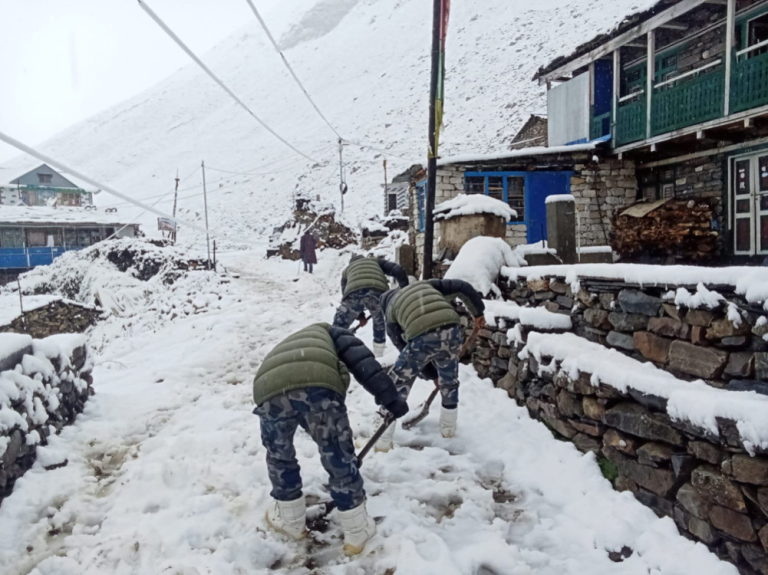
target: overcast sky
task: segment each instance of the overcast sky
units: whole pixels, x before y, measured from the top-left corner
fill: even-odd
[[[0,0],[0,131],[33,146],[72,124],[144,90],[191,61],[157,26],[139,6],[136,0]],[[258,25],[245,0],[145,0],[148,5],[198,54],[207,50],[234,31],[246,24]],[[18,154],[16,150],[0,143],[0,163]],[[257,7],[266,1],[256,0]]]

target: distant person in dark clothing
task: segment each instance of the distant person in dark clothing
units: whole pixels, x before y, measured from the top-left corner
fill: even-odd
[[[314,237],[310,232],[308,228],[301,238],[300,245],[300,255],[304,265],[304,271],[306,272],[313,273],[313,265],[317,263],[316,250],[317,243]]]

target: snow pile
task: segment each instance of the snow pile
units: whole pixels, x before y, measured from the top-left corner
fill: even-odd
[[[751,303],[763,304],[768,311],[768,268],[735,266],[722,268],[676,265],[669,266],[632,264],[577,264],[575,265],[535,266],[524,268],[506,267],[501,270],[502,275],[511,279],[540,279],[544,277],[563,277],[577,292],[580,279],[595,279],[618,280],[643,286],[696,286],[700,284],[729,286]]]
[[[498,320],[502,319],[516,321],[521,325],[532,329],[548,331],[572,330],[572,324],[570,316],[552,312],[542,307],[535,308],[521,307],[512,301],[490,300],[484,300],[485,306],[484,314],[488,324],[501,327]]]
[[[387,235],[381,242],[371,249],[369,250],[368,254],[394,262],[396,258],[396,252],[397,248],[408,243],[408,232],[401,230],[394,230]]]
[[[571,194],[555,194],[546,197],[545,203],[548,204],[554,203],[569,202],[575,202],[575,197]]]
[[[678,288],[675,293],[674,300],[675,305],[679,307],[684,306],[693,309],[707,308],[712,309],[717,308],[726,300],[720,293],[709,290],[704,284],[699,283],[696,289],[696,293],[692,294],[685,288]]]
[[[451,199],[436,206],[434,209],[435,221],[447,220],[461,216],[469,215],[488,214],[495,215],[504,218],[507,223],[513,218],[517,216],[517,212],[506,203],[486,195],[478,194],[472,194],[468,195],[462,193]]]
[[[542,358],[552,358],[574,380],[582,373],[591,374],[591,382],[595,387],[602,383],[626,393],[630,389],[668,399],[667,412],[673,419],[688,421],[719,436],[718,417],[735,421],[746,450],[753,454],[755,447],[768,448],[768,397],[752,392],[728,391],[714,388],[699,380],[692,382],[683,381],[649,363],[641,363],[618,352],[569,333],[561,334],[543,334],[534,332],[529,334],[526,346],[520,353],[521,360],[532,356],[541,362]],[[540,369],[550,369],[554,366],[542,365]]]
[[[466,242],[445,275],[445,279],[459,279],[469,282],[481,295],[488,295],[496,287],[495,282],[503,266],[521,266],[526,265],[525,260],[508,245],[503,239],[483,236],[478,236]]]
[[[59,296],[51,295],[32,295],[24,296],[21,301],[18,292],[5,291],[0,293],[0,326],[4,326],[8,325],[21,315],[21,308],[22,304],[25,313],[45,306],[55,301],[63,299]]]

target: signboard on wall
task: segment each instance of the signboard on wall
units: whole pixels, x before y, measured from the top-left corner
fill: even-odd
[[[158,217],[158,230],[161,231],[176,232],[177,228],[177,225],[174,219],[168,218]]]

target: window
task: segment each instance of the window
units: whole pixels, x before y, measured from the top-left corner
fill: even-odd
[[[497,200],[505,202],[517,212],[517,217],[510,220],[510,224],[525,222],[525,175],[520,175],[501,172],[476,173],[465,173],[464,182],[465,194],[484,194]]]
[[[81,197],[79,193],[65,192],[60,192],[57,196],[58,204],[64,206],[81,206]]]
[[[398,209],[397,200],[397,193],[389,193],[387,197],[387,213],[391,212]]]
[[[746,47],[755,46],[767,41],[768,41],[768,14],[765,14],[749,21],[747,25],[747,43]],[[757,55],[765,53],[768,49],[768,45],[766,45],[751,51],[747,54],[747,57],[753,57]]]
[[[0,228],[0,248],[24,248],[24,235],[21,228]]]
[[[52,174],[45,174],[39,173],[37,174],[39,181],[39,183],[43,184],[47,184],[51,183],[52,179]]]

